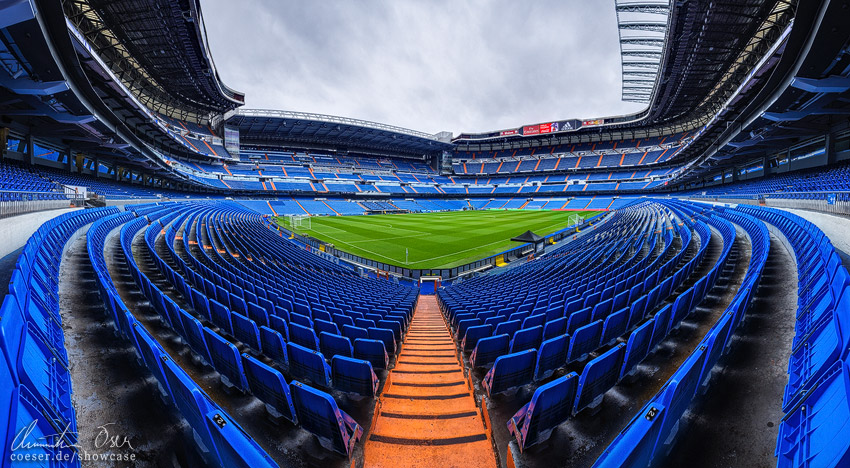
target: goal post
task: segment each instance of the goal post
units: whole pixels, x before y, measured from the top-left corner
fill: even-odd
[[[583,217],[579,214],[571,214],[568,218],[568,225],[569,227],[573,227],[578,225],[582,223]]]
[[[289,227],[294,230],[298,231],[307,230],[311,230],[311,216],[307,215],[288,215],[287,218],[289,223]]]

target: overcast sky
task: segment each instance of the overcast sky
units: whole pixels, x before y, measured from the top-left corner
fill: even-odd
[[[427,132],[481,132],[561,119],[602,117],[639,111],[644,105],[620,101],[620,62],[613,0],[202,0],[208,38],[219,73],[227,86],[246,93],[246,107],[313,112],[370,120]]]

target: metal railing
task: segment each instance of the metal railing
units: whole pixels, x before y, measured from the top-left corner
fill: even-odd
[[[757,195],[713,196],[695,196],[690,198],[697,201],[707,200],[728,203],[758,205],[779,208],[802,209],[844,215],[850,215],[850,192],[782,192],[784,193],[769,194],[762,197]]]
[[[22,214],[47,210],[67,208],[77,206],[82,206],[84,200],[82,197],[74,198],[69,198],[65,194],[57,192],[4,191],[0,191],[0,218],[5,218]],[[61,198],[57,197],[58,194]]]

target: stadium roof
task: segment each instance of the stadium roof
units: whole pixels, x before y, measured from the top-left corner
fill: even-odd
[[[795,0],[745,0],[734,2],[675,2],[665,54],[661,71],[662,78],[655,92],[646,120],[650,124],[684,119],[703,123],[723,105],[728,97],[778,39],[793,18]]]
[[[736,166],[764,158],[799,143],[850,127],[847,118],[850,112],[850,44],[846,32],[846,25],[850,20],[850,10],[834,3],[823,1],[812,1],[798,4],[793,26],[786,34],[781,44],[765,57],[737,98],[720,112],[703,131],[703,136],[684,152],[690,168],[678,182],[683,183],[697,179],[720,169]]]
[[[213,114],[220,114],[244,103],[244,96],[222,84],[209,51],[199,0],[71,0],[63,3],[67,18],[98,51],[99,55],[124,84],[151,110],[180,119],[204,122]]]
[[[239,128],[242,145],[275,146],[285,147],[289,145],[308,144],[330,144],[349,151],[367,151],[371,150],[392,151],[402,155],[415,157],[453,149],[449,134],[439,134],[433,135],[403,128],[368,121],[318,114],[284,111],[245,109],[239,109],[228,113],[225,117],[226,125]]]

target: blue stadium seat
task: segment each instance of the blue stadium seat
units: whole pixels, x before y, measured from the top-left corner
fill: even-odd
[[[261,344],[264,354],[282,366],[288,366],[288,359],[286,351],[286,343],[280,332],[267,327],[263,326],[259,329]]]
[[[604,321],[602,333],[600,341],[600,345],[609,345],[614,343],[620,336],[624,334],[627,328],[629,316],[629,309],[624,308],[611,314]]]
[[[625,352],[625,345],[621,343],[587,363],[579,379],[577,394],[573,411],[578,413],[586,408],[598,406],[601,402],[606,392],[618,382]]]
[[[299,325],[306,328],[313,329],[314,325],[313,320],[308,315],[304,315],[297,313],[291,313],[289,316],[289,320],[290,328],[294,325]]]
[[[585,308],[571,314],[568,317],[567,334],[574,335],[576,330],[590,323],[590,319],[592,310],[591,308]]]
[[[270,325],[269,316],[267,311],[273,308],[270,304],[266,307],[261,306],[252,302],[248,302],[248,317],[252,319],[259,327],[264,326],[268,327]],[[262,298],[257,298],[261,301],[267,301]]]
[[[778,458],[777,466],[781,468],[800,467],[831,467],[850,466],[850,362],[838,360],[821,376],[819,380],[798,404],[787,413],[780,424],[776,454]]]
[[[561,317],[547,322],[544,328],[543,340],[546,340],[565,334],[567,329],[568,317]]]
[[[370,362],[368,361],[335,355],[331,361],[333,385],[335,389],[345,392],[355,393],[363,396],[372,397],[376,396],[378,389],[379,381],[373,370]]]
[[[305,326],[293,322],[289,324],[290,342],[294,343],[314,351],[318,351],[320,348],[319,340],[314,330]]]
[[[595,350],[598,346],[600,341],[603,324],[602,320],[598,320],[589,324],[579,328],[571,336],[570,345],[567,362],[569,363],[584,360],[591,351]]]
[[[315,319],[313,322],[314,324],[313,328],[315,333],[320,336],[324,332],[336,335],[340,335],[341,333],[339,329],[335,323],[319,319]]]
[[[342,335],[354,341],[358,339],[369,339],[369,335],[367,330],[363,328],[347,325],[343,325]]]
[[[592,312],[591,317],[591,321],[602,320],[604,321],[607,316],[613,312],[613,299],[607,299],[595,305]]]
[[[476,318],[467,318],[459,321],[456,326],[455,335],[458,341],[462,340],[465,335],[467,329],[471,327],[483,325],[483,320]]]
[[[180,309],[180,317],[185,334],[186,340],[190,347],[201,359],[207,365],[212,366],[212,360],[206,346],[203,329],[204,328],[200,321],[191,316],[185,311]]]
[[[654,321],[653,330],[648,348],[650,352],[666,337],[669,329],[670,319],[672,312],[672,304],[667,304],[654,315]]]
[[[353,346],[348,338],[343,336],[326,332],[321,332],[319,336],[320,346],[322,354],[327,358],[332,358],[335,356],[339,356],[351,358],[354,354],[354,350]]]
[[[204,393],[175,362],[169,359],[164,359],[162,367],[174,403],[193,431],[203,455],[214,464],[222,466],[274,466],[274,464],[256,443],[233,421],[225,418],[224,412],[210,401]],[[232,430],[226,426],[232,426]]]
[[[631,333],[627,342],[625,354],[619,378],[622,379],[628,375],[633,374],[636,369],[638,364],[646,357],[649,351],[649,345],[652,331],[654,327],[654,319],[651,319],[646,322],[637,328]]]
[[[514,335],[521,327],[521,322],[518,320],[510,320],[505,322],[504,322],[497,325],[493,333],[494,337],[496,335],[507,334],[512,339]]]
[[[355,318],[355,326],[365,329],[377,327],[376,321],[363,318]]]
[[[577,389],[578,375],[573,372],[538,387],[535,391],[530,402],[523,406],[507,423],[509,433],[516,438],[520,452],[548,439],[553,429],[566,420],[572,415],[572,408]]]
[[[383,342],[385,347],[386,352],[390,355],[394,355],[396,352],[395,336],[392,330],[374,327],[367,330],[369,337],[369,339],[376,340]]]
[[[645,406],[617,436],[614,441],[610,444],[594,464],[592,468],[646,468],[650,466],[663,419],[666,413],[666,409],[664,405],[658,402],[651,402],[651,405]]]
[[[632,302],[629,311],[629,319],[628,323],[627,330],[630,329],[640,322],[645,316],[646,310],[647,296],[641,296],[634,302]]]
[[[276,418],[283,417],[294,424],[298,423],[289,390],[289,386],[280,372],[247,354],[243,354],[244,361],[243,367],[251,393],[263,402],[271,415]]]
[[[559,336],[543,341],[540,347],[535,368],[535,380],[541,380],[549,376],[557,369],[565,365],[569,346],[569,335],[564,334]]]
[[[536,314],[538,315],[533,315],[526,318],[522,323],[521,329],[527,329],[532,328],[538,326],[544,326],[546,322],[546,314]]]
[[[256,323],[249,318],[240,314],[234,312],[231,316],[231,321],[233,326],[234,336],[238,340],[249,347],[257,353],[262,353],[262,349],[260,341],[259,331]]]
[[[788,369],[789,379],[783,395],[783,408],[786,412],[800,400],[811,387],[811,383],[817,381],[829,369],[836,360],[847,358],[850,347],[850,287],[844,291],[841,299],[836,306],[839,313],[834,314],[831,320],[824,320],[811,331],[804,344],[793,350],[789,362]]]
[[[509,353],[510,336],[506,334],[502,334],[480,339],[477,343],[475,348],[470,356],[469,360],[471,368],[484,367],[494,362],[498,357]]]
[[[731,327],[733,316],[732,312],[727,311],[723,315],[709,331],[706,335],[702,342],[706,349],[706,355],[701,374],[699,393],[702,394],[707,390],[712,374],[712,370],[724,351]]]
[[[163,358],[166,354],[159,345],[141,324],[137,322],[132,326],[133,334],[133,341],[143,361],[156,380],[159,391],[164,400],[170,399],[170,390],[162,368]]]
[[[287,342],[287,353],[289,361],[289,369],[290,373],[294,379],[305,380],[319,386],[327,388],[331,387],[331,371],[322,354],[314,350],[304,347],[293,342]]]
[[[208,352],[212,360],[212,365],[221,376],[222,383],[228,388],[236,388],[243,392],[247,392],[248,388],[242,367],[242,361],[241,356],[237,348],[218,334],[208,328],[204,328],[204,337]]]
[[[226,333],[232,335],[233,333],[230,310],[218,301],[210,298],[209,302],[211,321]]]
[[[497,358],[493,366],[484,377],[482,383],[488,396],[492,396],[496,394],[501,393],[513,388],[531,383],[533,379],[537,353],[535,349],[531,349],[516,353],[504,355]]]
[[[315,435],[323,447],[346,456],[351,456],[355,445],[363,433],[363,429],[348,415],[337,407],[336,403],[330,395],[294,380],[290,385],[290,390],[300,426]]]
[[[389,359],[383,341],[360,338],[354,339],[354,358],[369,361],[375,369],[386,369],[389,363]]]
[[[346,325],[354,327],[354,320],[350,317],[346,315],[340,314],[333,314],[332,317],[335,324],[341,329]]]
[[[540,324],[529,329],[522,329],[516,332],[511,342],[510,353],[516,353],[530,349],[537,349],[542,341],[543,333],[543,328]]]
[[[465,352],[474,350],[478,342],[482,339],[491,336],[493,332],[493,325],[480,325],[467,328],[466,332],[461,342],[461,349]]]
[[[285,341],[289,341],[289,327],[286,321],[281,317],[274,315],[270,317],[270,328],[278,332],[282,336]]]
[[[657,401],[666,408],[654,456],[666,456],[677,438],[677,434],[681,431],[680,420],[694,398],[699,382],[700,374],[705,355],[705,349],[701,346],[693,352],[669,379],[667,385],[660,390]]]

